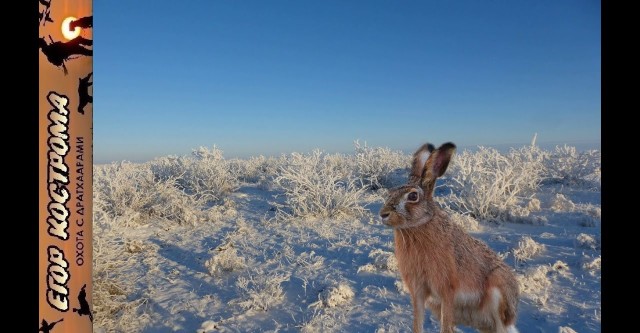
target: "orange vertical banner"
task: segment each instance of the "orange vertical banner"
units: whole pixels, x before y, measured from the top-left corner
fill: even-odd
[[[39,296],[39,327],[41,332],[72,332],[77,333],[92,332],[92,233],[93,95],[93,17],[91,0],[39,0],[39,6]]]

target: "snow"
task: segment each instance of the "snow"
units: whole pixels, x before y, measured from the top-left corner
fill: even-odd
[[[206,201],[193,192],[189,200],[174,198],[169,208],[177,202],[194,205],[171,215],[149,199],[132,211],[122,207],[100,208],[102,204],[127,205],[106,200],[100,186],[95,190],[96,212],[94,225],[94,324],[96,332],[376,332],[410,332],[412,323],[410,298],[401,282],[394,255],[392,230],[381,223],[377,214],[383,202],[386,186],[400,185],[408,173],[391,165],[384,176],[370,178],[382,188],[348,189],[356,183],[344,183],[339,192],[341,198],[357,192],[358,205],[331,206],[331,214],[299,217],[290,207],[297,198],[268,178],[270,173],[295,171],[282,159],[252,159],[261,163],[264,174],[258,175],[256,165],[244,169],[252,175],[235,173],[236,184],[225,183],[227,192],[215,191],[215,200]],[[601,293],[600,200],[599,172],[595,183],[592,174],[581,168],[579,177],[545,177],[533,193],[522,196],[509,211],[526,210],[517,220],[514,214],[496,214],[493,218],[480,221],[461,211],[450,211],[454,221],[495,250],[516,272],[521,290],[517,327],[520,332],[600,332]],[[424,332],[438,332],[438,322],[427,315]],[[187,164],[195,175],[212,169],[218,178],[224,168],[202,168]],[[565,147],[563,151],[584,164],[594,162]],[[555,170],[570,170],[555,160],[551,164]],[[458,332],[476,332],[471,328],[458,326]],[[288,209],[286,219],[279,212]],[[592,151],[588,157],[600,159]],[[158,166],[167,159],[151,163]],[[241,165],[237,160],[228,165]],[[157,207],[150,212],[144,207]]]

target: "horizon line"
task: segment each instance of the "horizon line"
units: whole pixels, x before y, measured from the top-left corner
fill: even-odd
[[[535,145],[545,150],[552,150],[556,147],[565,145],[574,147],[580,152],[591,150],[601,150],[601,141],[581,140],[567,140],[563,141],[544,141],[536,142]],[[210,148],[215,147],[222,150],[225,159],[237,159],[244,160],[259,156],[272,157],[277,157],[294,153],[300,153],[297,151],[282,151],[277,153],[265,154],[230,154],[221,147],[215,144],[211,145],[201,145],[191,148],[191,151],[195,150],[200,147]],[[501,152],[507,149],[513,148],[517,148],[531,145],[531,142],[514,142],[512,143],[484,144],[468,145],[459,145],[457,149],[461,151],[468,150],[474,151],[480,147],[493,148]],[[123,158],[124,159],[102,159],[94,162],[93,165],[100,165],[123,162],[138,163],[145,163],[159,158],[171,156],[182,157],[191,156],[190,152],[181,155],[168,153],[169,154],[135,160]],[[356,152],[352,149],[348,151],[342,150],[337,151],[324,149],[320,147],[316,147],[307,151],[320,150],[329,154],[341,154],[350,155]],[[390,149],[393,151],[400,151],[406,154],[411,154],[413,150],[408,148],[400,149]],[[389,148],[388,146],[367,146],[371,148]],[[352,142],[360,141],[357,139]],[[364,140],[361,143],[366,144]]]

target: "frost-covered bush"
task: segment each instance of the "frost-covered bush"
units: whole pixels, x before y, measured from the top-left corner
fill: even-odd
[[[280,164],[285,158],[267,157],[260,155],[258,156],[253,156],[247,159],[233,159],[229,160],[229,165],[231,173],[240,181],[248,183],[257,183],[264,186],[268,186],[276,176]]]
[[[477,220],[469,215],[463,214],[453,211],[449,211],[449,216],[452,222],[457,224],[465,230],[469,232],[480,231],[480,226]]]
[[[158,181],[154,176],[149,164],[138,164],[127,162],[121,162],[108,165],[94,167],[94,203],[99,213],[109,218],[117,218],[126,225],[134,223],[143,223],[152,217],[163,217],[181,222],[193,222],[194,216],[190,208],[198,205],[194,199],[186,195],[175,187],[176,178],[170,178],[164,181]]]
[[[145,223],[154,218],[162,218],[181,223],[195,224],[207,218],[205,198],[186,193],[181,188],[177,175],[164,174],[164,178],[156,176],[152,169],[153,163],[145,163],[139,164],[127,162],[121,162],[100,166],[94,166],[94,199],[95,215],[97,219],[106,218],[113,219],[125,226]]]
[[[533,212],[537,212],[541,210],[541,204],[540,200],[536,198],[532,198],[528,203],[526,208],[527,208],[528,211]]]
[[[397,279],[394,283],[394,285],[399,293],[406,294],[410,293],[409,292],[409,290],[406,285],[401,279]]]
[[[163,185],[156,182],[150,169],[142,165],[124,161],[117,163],[94,167],[94,202],[100,209],[105,214],[111,218],[131,214],[135,214],[147,210],[149,205],[155,200],[156,190],[162,189]]]
[[[513,249],[513,254],[517,261],[526,261],[540,254],[545,251],[545,246],[537,242],[530,237],[524,235],[519,242],[517,247]]]
[[[342,328],[342,324],[346,319],[345,312],[340,311],[340,309],[335,309],[332,308],[328,309],[324,309],[324,311],[318,311],[314,313],[313,317],[306,321],[301,325],[300,332],[305,333],[315,333],[322,332],[333,333],[344,332],[340,329]],[[336,311],[326,311],[328,310],[338,310]]]
[[[115,233],[113,229],[104,228],[99,224],[93,235],[93,295],[92,309],[94,316],[93,324],[95,330],[111,333],[120,332],[140,332],[150,321],[150,316],[144,312],[144,306],[149,302],[145,296],[134,296],[136,288],[134,275],[131,273],[138,271],[139,265],[136,256],[144,256],[146,252],[154,250],[147,246],[139,244],[134,245],[123,240],[121,235]],[[141,250],[131,253],[132,248]]]
[[[214,146],[211,150],[205,147],[200,147],[192,152],[192,158],[187,158],[183,159],[184,173],[180,178],[179,181],[187,193],[192,194],[211,202],[219,203],[231,192],[236,189],[238,185],[238,181],[230,169],[229,163],[224,159],[222,150]]]
[[[584,261],[582,267],[586,270],[592,275],[596,275],[601,269],[601,256],[592,259],[590,258]]]
[[[206,320],[201,324],[200,328],[196,330],[196,333],[212,333],[218,331],[219,326],[218,328],[219,323],[215,321],[211,320]]]
[[[398,272],[398,265],[397,260],[393,252],[386,251],[379,249],[375,249],[368,254],[369,258],[373,259],[373,263],[368,263],[358,268],[357,273],[362,271],[367,272],[374,272],[379,270],[383,271],[387,271]]]
[[[281,301],[284,297],[284,292],[281,285],[284,281],[289,281],[290,275],[275,273],[267,273],[260,270],[256,270],[245,276],[240,276],[236,282],[236,286],[241,292],[244,298],[237,303],[246,310],[251,309],[258,311],[266,311]]]
[[[321,218],[341,218],[364,215],[365,211],[360,202],[361,197],[365,190],[351,174],[345,171],[335,156],[327,155],[317,149],[309,154],[292,153],[288,158],[287,162],[280,166],[275,182],[285,193],[285,205],[277,205],[279,214],[284,217]]]
[[[355,162],[354,158],[349,155],[336,153],[332,154],[324,154],[324,164],[328,172],[335,174],[338,178],[346,179],[354,176]]]
[[[599,239],[595,238],[594,236],[583,233],[581,233],[577,236],[576,240],[578,246],[582,248],[593,249],[593,250],[600,249],[600,243]]]
[[[211,258],[205,262],[205,266],[211,275],[216,276],[226,272],[230,272],[240,270],[245,267],[245,258],[239,255],[237,249],[230,243],[217,248]]]
[[[394,171],[401,169],[406,169],[410,166],[411,156],[405,154],[399,151],[394,151],[385,147],[380,147],[372,148],[367,146],[366,142],[362,145],[357,141],[355,141],[355,173],[363,182],[367,186],[374,190],[382,187],[389,188],[400,185],[404,180],[398,182],[394,176]]]
[[[488,220],[509,219],[510,211],[526,205],[525,201],[533,197],[541,181],[544,168],[542,151],[534,146],[527,146],[519,149],[512,149],[508,154],[503,154],[492,148],[481,147],[475,152],[465,151],[454,157],[448,172],[445,176],[444,185],[448,193],[437,199],[444,205],[461,213],[467,213],[479,220]]]
[[[566,278],[570,276],[568,265],[564,262],[558,260],[553,265],[541,265],[529,268],[524,274],[518,274],[517,279],[522,296],[531,300],[543,307],[546,307],[549,298],[553,296],[551,292],[554,285],[553,282],[558,277],[564,277]]]
[[[288,259],[289,262],[294,264],[299,267],[303,268],[304,271],[309,272],[316,272],[320,270],[324,267],[325,261],[325,257],[317,254],[313,251],[307,252],[306,251],[294,256],[291,261]]]
[[[331,308],[341,306],[348,303],[352,300],[355,295],[354,291],[347,283],[341,282],[334,286],[329,287],[324,289],[319,293],[317,301],[309,305],[309,307],[322,308]]]
[[[565,145],[561,146],[557,146],[553,152],[549,154],[545,161],[546,171],[546,177],[560,181],[570,185],[574,185],[586,183],[594,184],[599,188],[601,181],[601,154],[599,150],[591,150],[583,152],[578,152],[575,147]]]
[[[576,206],[570,199],[559,193],[556,193],[554,197],[552,202],[551,209],[555,212],[571,212],[575,211],[576,207]]]
[[[546,305],[549,295],[549,290],[552,285],[552,281],[550,280],[548,275],[551,270],[551,267],[547,265],[541,265],[528,269],[524,275],[518,275],[517,278],[520,290],[526,298],[528,298],[534,301],[539,305],[543,306]]]
[[[150,168],[154,176],[157,181],[166,181],[172,179],[180,179],[183,175],[185,171],[185,158],[173,155],[156,158],[148,162]]]

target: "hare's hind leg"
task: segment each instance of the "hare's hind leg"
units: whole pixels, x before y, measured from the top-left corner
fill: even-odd
[[[441,291],[440,318],[440,327],[441,325],[440,333],[454,333],[455,321],[455,317],[454,292],[453,288]]]
[[[423,325],[425,313],[425,303],[426,297],[424,292],[418,288],[411,288],[410,291],[411,296],[411,300],[413,307],[413,333],[423,333]]]
[[[499,289],[494,287],[490,289],[490,311],[495,327],[494,333],[509,333],[503,322],[503,318],[502,313],[504,312],[503,307],[506,306],[504,298],[502,294]]]
[[[515,326],[513,325],[511,325],[507,327],[506,330],[507,333],[519,333],[519,332]]]

